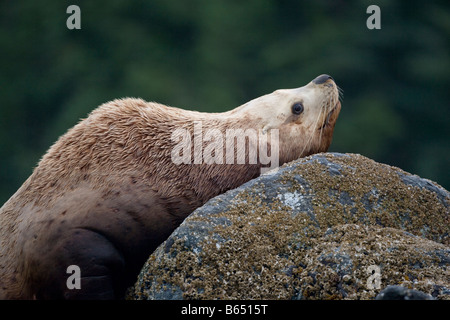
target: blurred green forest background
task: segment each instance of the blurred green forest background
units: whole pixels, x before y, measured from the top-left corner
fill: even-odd
[[[450,61],[449,57],[450,13],[448,1],[338,1],[208,0],[176,1],[160,0],[138,1],[117,0],[103,1],[70,1],[0,0],[0,206],[18,189],[53,142],[97,106],[112,99],[131,96],[183,108],[213,112],[229,110],[247,101],[280,88],[301,87],[321,73],[331,74],[344,92],[343,108],[337,123],[330,151],[358,153],[433,180],[450,190],[449,162],[450,156]],[[366,27],[367,7],[376,3],[381,9],[381,30],[370,30]],[[77,4],[81,10],[81,30],[69,30],[66,26],[67,6]]]

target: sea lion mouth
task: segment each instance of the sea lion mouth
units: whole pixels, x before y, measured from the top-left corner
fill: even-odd
[[[337,110],[339,102],[338,101],[335,105],[327,115],[323,125],[317,130],[322,130],[329,125],[330,120],[333,113]]]

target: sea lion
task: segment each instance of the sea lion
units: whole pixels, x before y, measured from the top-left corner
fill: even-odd
[[[314,153],[326,151],[330,145],[335,124],[340,111],[339,90],[331,76],[322,75],[300,88],[279,90],[255,99],[230,111],[221,113],[204,113],[184,110],[130,98],[117,100],[101,105],[57,140],[40,161],[32,174],[0,210],[0,299],[113,299],[123,297],[126,288],[134,282],[140,269],[147,258],[191,212],[211,198],[260,175],[263,161],[251,162],[250,149],[256,146],[255,141],[247,137],[243,145],[234,145],[233,150],[238,154],[244,150],[246,163],[196,163],[195,159],[206,159],[208,154],[198,157],[199,146],[192,147],[193,163],[174,163],[173,157],[183,152],[172,152],[179,142],[172,133],[183,128],[195,141],[194,122],[200,123],[203,129],[215,129],[216,133],[224,133],[229,129],[255,129],[260,136],[270,135],[279,138],[267,140],[269,152],[276,153],[280,164]],[[79,271],[79,286],[68,285],[74,265]],[[218,156],[221,147],[209,150],[210,155]],[[205,138],[200,147],[206,149],[209,140]]]

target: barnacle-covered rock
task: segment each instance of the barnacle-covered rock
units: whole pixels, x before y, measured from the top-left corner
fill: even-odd
[[[420,291],[436,299],[450,299],[450,270],[449,225],[450,193],[433,182],[356,154],[322,153],[294,161],[213,199],[192,213],[150,257],[142,270],[134,287],[129,290],[128,299],[373,299],[387,286],[395,285]]]

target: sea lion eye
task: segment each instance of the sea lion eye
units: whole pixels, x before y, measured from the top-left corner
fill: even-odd
[[[294,103],[292,107],[292,111],[293,113],[298,115],[303,112],[304,108],[302,103]]]

